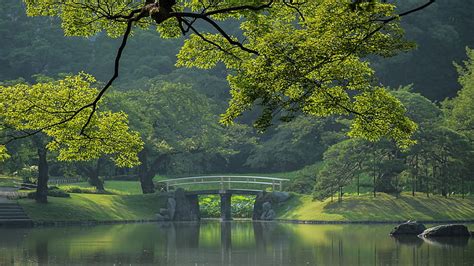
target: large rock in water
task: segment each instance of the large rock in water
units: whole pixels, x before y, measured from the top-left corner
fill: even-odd
[[[429,238],[430,237],[469,237],[470,233],[468,229],[465,225],[455,224],[451,224],[447,225],[442,225],[434,227],[427,229],[422,233],[421,232],[420,236]]]
[[[416,221],[407,221],[407,222],[400,224],[393,229],[390,234],[395,236],[396,235],[418,235],[422,233],[426,230],[426,228],[423,224]]]
[[[291,195],[287,192],[261,192],[257,197],[255,201],[252,218],[254,220],[273,220],[276,216],[275,212],[272,206],[278,207],[284,202],[290,199]],[[264,204],[268,202],[267,206],[270,206],[270,209],[264,209]]]

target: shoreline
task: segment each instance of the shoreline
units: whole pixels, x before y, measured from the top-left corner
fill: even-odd
[[[165,221],[154,219],[123,220],[106,220],[102,221],[98,220],[88,220],[66,221],[33,221],[28,224],[19,224],[5,223],[0,221],[0,228],[26,228],[49,227],[81,226],[85,227],[90,226],[124,224],[163,223],[169,223],[171,222],[176,223],[216,221],[222,221],[218,218],[203,218],[199,221]],[[383,224],[400,224],[406,222],[406,220],[402,221],[395,220],[389,221],[332,221],[310,220],[298,220],[276,219],[271,221],[255,221],[258,222],[277,223],[298,224],[324,225],[327,224],[347,224],[360,225]],[[474,220],[419,220],[418,222],[425,224],[474,224]],[[241,218],[230,221],[238,221],[253,222],[252,219]]]

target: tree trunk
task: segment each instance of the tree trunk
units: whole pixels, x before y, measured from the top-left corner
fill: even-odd
[[[103,159],[101,158],[100,157],[97,161],[96,167],[90,172],[89,179],[89,183],[93,186],[99,191],[103,191],[105,190],[103,181],[99,179],[100,172],[101,166],[102,168],[102,163]]]
[[[357,175],[357,194],[359,197],[360,193],[360,175]]]
[[[35,199],[37,203],[47,203],[48,184],[47,186],[49,176],[48,175],[48,166],[47,157],[46,159],[47,153],[46,148],[42,145],[38,145],[37,151],[38,155],[38,179]]]
[[[373,180],[373,196],[375,199],[376,195],[376,176],[374,171]]]
[[[139,167],[139,176],[142,190],[143,194],[150,194],[155,192],[155,189],[153,181],[154,174],[148,166],[148,157],[147,152],[144,148],[139,154],[138,153],[141,164]]]
[[[343,188],[341,185],[339,188],[339,202],[342,202],[343,194]]]

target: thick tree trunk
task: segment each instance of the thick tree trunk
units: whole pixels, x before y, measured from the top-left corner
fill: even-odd
[[[99,158],[97,161],[96,167],[91,171],[90,170],[89,179],[89,183],[93,186],[99,191],[103,191],[105,190],[103,182],[99,177],[100,173],[100,170],[102,166],[102,158]]]
[[[47,203],[48,184],[47,186],[49,176],[48,175],[48,164],[46,156],[47,156],[47,152],[45,147],[39,144],[37,149],[38,155],[38,180],[37,185],[36,196],[35,198],[37,203]]]
[[[154,193],[155,189],[153,181],[154,173],[149,169],[148,164],[148,157],[147,152],[144,148],[139,154],[139,157],[141,164],[139,167],[139,176],[142,190],[143,194],[147,194]]]

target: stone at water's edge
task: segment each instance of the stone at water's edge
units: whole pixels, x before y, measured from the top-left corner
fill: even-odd
[[[425,238],[434,237],[468,237],[471,235],[468,229],[465,225],[457,224],[450,224],[448,225],[442,225],[434,227],[427,229],[422,233],[419,235],[422,237],[427,237]]]
[[[176,202],[176,206],[173,220],[178,221],[196,221],[200,220],[199,200],[197,195],[186,195],[185,190],[179,187],[174,193],[174,199]]]
[[[393,229],[390,233],[390,235],[395,235],[393,236],[400,235],[418,235],[422,233],[426,230],[426,228],[423,224],[416,221],[407,221],[407,222],[400,224]]]
[[[186,195],[185,190],[181,188],[179,188],[168,198],[166,208],[161,208],[159,214],[156,214],[156,219],[164,221],[199,221],[200,217],[198,197],[197,195]]]
[[[274,220],[276,216],[276,214],[274,210],[273,211],[272,206],[270,202],[265,202],[262,206],[263,212],[261,216],[260,215],[260,220]]]
[[[275,212],[271,206],[278,206],[289,199],[292,196],[287,192],[263,192],[258,195],[255,201],[252,218],[254,220],[273,220],[276,216]],[[270,203],[270,209],[265,211],[263,207],[265,203]]]

